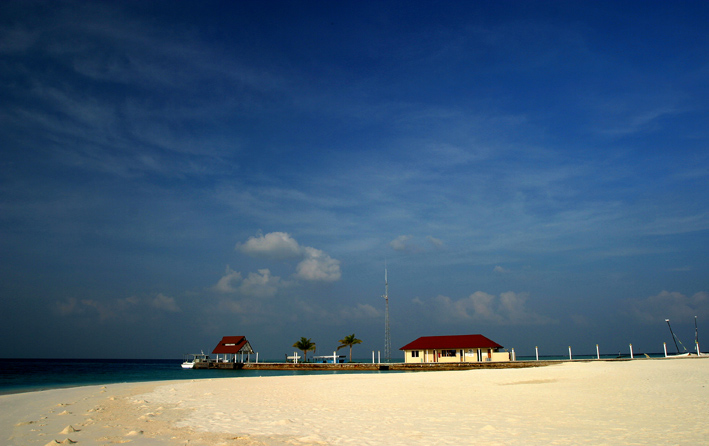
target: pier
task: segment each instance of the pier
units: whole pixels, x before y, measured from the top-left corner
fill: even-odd
[[[315,371],[433,371],[460,370],[485,369],[519,368],[540,367],[558,363],[562,361],[528,361],[506,362],[458,363],[340,363],[336,364],[328,363],[302,363],[240,362],[223,362],[209,361],[211,362],[195,363],[193,369],[257,370],[292,370]]]

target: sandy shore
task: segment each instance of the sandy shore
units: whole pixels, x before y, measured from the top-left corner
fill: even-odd
[[[126,444],[135,445],[448,445],[472,444],[499,445],[569,445],[573,444],[612,445],[692,445],[709,443],[709,357],[623,361],[572,362],[538,368],[406,373],[344,374],[182,381],[96,386],[0,396],[0,443],[11,445],[77,444],[82,445]]]

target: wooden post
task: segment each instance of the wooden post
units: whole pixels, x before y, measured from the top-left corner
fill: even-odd
[[[599,346],[600,345],[596,344],[597,357],[598,361],[600,359]]]
[[[569,353],[569,360],[572,360],[572,353],[571,346],[568,347]]]
[[[633,359],[634,359],[633,352],[632,344],[629,344],[630,352],[630,358]]]
[[[666,357],[668,356],[667,351],[667,347],[665,342],[663,342],[664,356]]]
[[[535,346],[535,353],[536,359],[538,362],[539,358],[538,351],[538,346]]]

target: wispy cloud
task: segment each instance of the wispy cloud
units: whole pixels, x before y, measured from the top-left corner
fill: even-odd
[[[704,318],[709,317],[709,293],[702,291],[689,296],[683,294],[679,292],[674,292],[662,291],[656,295],[640,298],[627,299],[625,302],[626,307],[631,315],[638,321],[647,324],[661,324],[665,319],[691,321],[697,316]]]
[[[243,103],[256,104],[254,97],[276,89],[283,92],[285,86],[279,75],[264,67],[259,68],[227,58],[216,49],[189,32],[177,35],[165,29],[161,30],[126,12],[120,5],[98,4],[75,5],[70,9],[58,4],[47,7],[45,13],[51,20],[37,22],[31,33],[21,26],[0,28],[8,39],[1,50],[12,54],[16,72],[26,75],[21,87],[14,90],[13,99],[6,102],[5,113],[18,128],[32,129],[32,134],[24,136],[49,147],[57,153],[56,160],[79,168],[123,176],[150,173],[167,176],[192,175],[212,175],[224,169],[218,160],[235,147],[235,140],[226,135],[212,137],[213,122],[238,112]],[[38,57],[54,68],[47,71],[31,68]],[[226,88],[239,92],[226,96],[220,93]],[[191,89],[199,89],[200,94],[185,94]],[[61,79],[50,73],[63,72]]]
[[[227,266],[225,275],[221,277],[217,283],[212,289],[217,292],[223,294],[237,294],[244,297],[263,298],[271,298],[275,296],[280,288],[289,286],[289,283],[282,281],[280,277],[272,275],[269,269],[259,269],[257,273],[249,272],[244,278],[241,272],[235,271]]]
[[[439,322],[448,321],[452,323],[468,322],[472,321],[497,325],[544,325],[557,323],[554,319],[537,313],[527,308],[528,294],[509,291],[496,296],[481,291],[477,291],[466,298],[455,300],[443,295],[439,295],[427,301],[418,299],[417,303],[435,314]]]
[[[410,235],[400,235],[395,239],[389,242],[389,246],[396,251],[416,250],[415,246],[410,243],[412,236]]]
[[[133,321],[150,317],[160,313],[177,313],[182,311],[175,299],[159,292],[155,297],[145,298],[133,296],[117,299],[85,299],[69,298],[63,301],[55,302],[55,310],[62,316],[86,316],[97,315],[101,321],[109,320],[124,319]]]
[[[427,240],[436,248],[442,248],[444,245],[443,241],[439,239],[432,236],[426,236]]]

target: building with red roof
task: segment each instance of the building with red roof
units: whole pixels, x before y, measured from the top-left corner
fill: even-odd
[[[399,349],[405,353],[405,363],[456,362],[487,362],[510,361],[510,356],[508,352],[501,351],[503,347],[499,344],[480,334],[471,335],[433,336],[421,337]]]
[[[223,362],[237,362],[237,359],[240,355],[240,362],[244,362],[244,355],[247,354],[247,361],[254,352],[248,340],[243,336],[224,336],[211,353],[217,355],[217,362],[220,361],[219,355],[224,355],[222,359]]]

